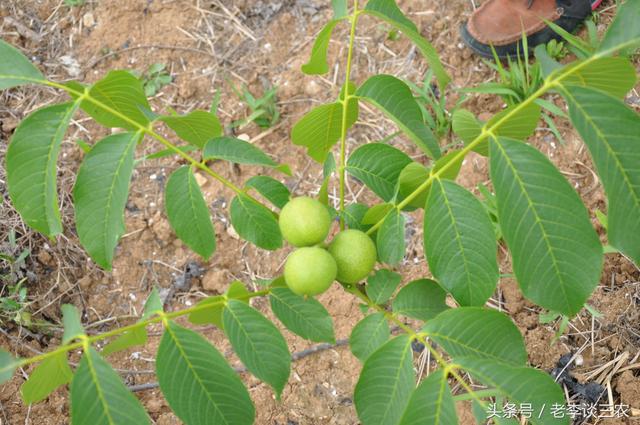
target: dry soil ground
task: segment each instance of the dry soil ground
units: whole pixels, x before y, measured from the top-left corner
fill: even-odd
[[[295,173],[283,181],[297,194],[318,192],[322,168],[289,142],[290,127],[312,106],[336,98],[343,75],[343,62],[334,60],[346,53],[347,29],[339,27],[329,49],[335,66],[325,78],[306,77],[298,70],[307,58],[314,37],[331,14],[328,0],[267,1],[249,0],[91,0],[81,7],[69,8],[60,0],[4,0],[0,5],[0,36],[25,51],[51,79],[95,81],[116,67],[143,71],[154,63],[166,63],[174,81],[156,95],[151,103],[158,112],[173,108],[179,112],[208,107],[216,90],[221,90],[220,119],[227,125],[249,113],[226,83],[245,84],[257,94],[272,84],[277,85],[281,122],[266,132],[252,124],[240,131],[280,161],[291,165]],[[168,174],[179,165],[172,159],[145,161],[135,172],[126,217],[128,230],[117,250],[113,273],[105,273],[88,260],[74,235],[70,192],[82,153],[75,140],[96,141],[107,133],[84,116],[77,118],[64,142],[59,171],[60,190],[66,227],[65,235],[52,242],[26,228],[9,204],[2,166],[0,170],[0,188],[3,198],[0,220],[0,252],[14,254],[28,247],[31,253],[13,278],[27,277],[31,327],[2,315],[0,345],[23,357],[46,351],[61,343],[60,304],[73,303],[81,309],[89,332],[104,331],[132,321],[153,285],[160,287],[171,311],[193,304],[203,297],[224,291],[229,282],[239,279],[252,289],[257,279],[277,276],[287,252],[267,253],[239,240],[229,224],[228,205],[232,193],[204,177],[199,179],[215,220],[219,250],[210,262],[203,263],[177,240],[164,217],[162,192]],[[579,352],[584,361],[574,372],[580,381],[596,381],[606,386],[605,398],[640,408],[640,271],[621,255],[609,255],[600,284],[589,303],[604,315],[595,318],[585,311],[573,320],[559,341],[553,341],[559,323],[540,324],[539,309],[522,298],[513,281],[504,281],[489,304],[508,312],[521,330],[533,365],[550,371],[564,353]],[[358,424],[351,396],[361,366],[344,345],[297,360],[281,401],[276,401],[269,387],[244,374],[258,412],[257,424]],[[494,73],[459,43],[458,28],[473,10],[471,0],[418,0],[399,3],[436,46],[453,78],[449,104],[458,97],[455,89],[495,79]],[[360,82],[373,73],[393,73],[419,82],[427,67],[417,51],[405,39],[390,40],[386,26],[363,18],[356,44],[354,80]],[[562,144],[542,127],[530,141],[552,158],[578,190],[590,209],[605,210],[605,200],[584,145],[566,122],[557,121],[566,143]],[[0,422],[4,424],[68,424],[67,388],[61,388],[40,404],[25,407],[17,392],[29,370],[24,370],[0,389]],[[63,98],[50,90],[31,87],[4,92],[0,97],[0,158],[17,123],[32,110]],[[111,358],[128,385],[153,384],[153,359],[161,329],[155,328],[147,346]],[[356,301],[336,287],[319,298],[333,315],[338,338],[346,338],[361,315]],[[400,269],[406,281],[429,275],[422,253],[420,214],[413,214],[410,220],[408,256]],[[348,150],[395,132],[394,126],[366,107],[348,142]],[[157,424],[179,424],[156,387],[136,392]],[[488,180],[486,159],[471,155],[465,162],[459,181],[470,189]],[[483,116],[499,111],[504,105],[493,96],[472,96],[465,106]],[[215,164],[221,174],[237,183],[270,170]],[[236,359],[220,331],[210,327],[201,331],[236,363]],[[352,181],[348,193],[349,201],[373,202],[372,196]],[[311,344],[286,332],[292,352],[308,348]],[[615,8],[614,1],[605,1],[600,22],[608,23]],[[390,143],[418,156],[411,144],[399,136]],[[468,405],[459,405],[463,424],[473,424]],[[501,250],[501,271],[509,274],[511,265],[505,250]],[[185,269],[202,268],[202,276],[184,280]],[[630,418],[617,421],[589,420],[583,423],[631,424]],[[139,153],[152,152],[159,147],[147,140]],[[254,306],[268,313],[267,300],[255,300]],[[637,90],[627,99],[631,105],[640,106]],[[416,366],[425,366],[426,357],[416,354]],[[12,232],[16,239],[15,247],[9,241]]]

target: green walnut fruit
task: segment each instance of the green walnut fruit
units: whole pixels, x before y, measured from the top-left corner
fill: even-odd
[[[292,245],[296,247],[305,247],[317,245],[325,240],[329,232],[331,224],[331,217],[327,208],[318,201],[308,197],[299,197],[293,199],[284,206],[280,214],[279,221],[279,227],[284,238]]]
[[[287,285],[295,294],[306,296],[314,296],[325,292],[331,285],[336,278],[337,272],[336,260],[324,249],[317,247],[303,247],[290,254],[286,261],[284,271],[284,278]]]
[[[371,272],[377,260],[377,251],[374,243],[368,235],[362,231],[350,229],[338,233],[329,246],[328,250],[335,260],[338,268],[337,280],[343,283],[356,283],[367,277]]]

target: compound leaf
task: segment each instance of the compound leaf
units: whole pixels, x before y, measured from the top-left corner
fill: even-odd
[[[413,161],[405,153],[395,148],[385,144],[377,143],[371,143],[362,146],[355,150],[348,159],[346,169],[353,176],[361,181],[370,189],[386,202],[391,201],[395,195],[397,185],[400,174],[405,167]]]
[[[292,332],[306,339],[317,342],[324,342],[335,343],[335,338],[332,318],[320,302],[311,297],[306,298],[295,294],[287,288],[272,288],[270,295],[270,302],[272,310],[278,319]]]
[[[410,338],[405,334],[388,341],[366,359],[354,393],[354,401],[359,418],[363,425],[396,425],[400,419],[407,405],[411,394],[415,387],[415,375],[413,369],[413,358]]]
[[[289,377],[291,358],[285,339],[272,322],[267,319],[256,310],[244,303],[236,300],[229,300],[223,314],[225,332],[234,350],[250,372],[260,379],[271,385],[279,398]]]
[[[182,139],[199,148],[203,148],[208,141],[214,138],[222,136],[223,132],[222,126],[216,115],[210,112],[200,110],[196,110],[188,114],[180,116],[163,116],[158,119],[166,124]]]
[[[496,114],[486,123],[485,127],[491,128],[492,134],[506,138],[511,138],[520,140],[529,137],[535,130],[541,115],[541,108],[537,103],[532,103],[524,107],[519,107],[518,105],[512,106]]]
[[[353,329],[349,340],[351,351],[361,362],[365,362],[367,358],[385,343],[391,336],[390,330],[384,314],[379,312],[367,316],[355,325]]]
[[[235,229],[242,238],[252,243],[261,248],[269,250],[276,250],[282,246],[282,236],[276,218],[270,210],[243,194],[239,194],[233,200],[230,207],[231,221]]]
[[[427,279],[419,279],[411,282],[401,289],[394,300],[392,305],[394,313],[410,317],[424,321],[432,319],[442,312],[448,309],[445,301],[446,297],[446,292],[434,281]]]
[[[497,311],[478,307],[460,307],[443,312],[428,322],[422,330],[451,356],[455,359],[459,357],[474,356],[480,358],[487,358],[515,365],[526,365],[527,355],[522,336],[517,328],[505,314]]]
[[[50,237],[54,236],[62,232],[57,193],[57,169],[56,164],[62,141],[70,121],[78,106],[78,102],[54,105],[37,110],[24,119],[16,129],[7,148],[6,159],[7,183],[13,205],[27,224],[36,230]]]
[[[130,425],[149,424],[150,420],[140,402],[126,387],[118,375],[104,359],[97,353],[92,346],[85,352],[76,370],[71,383],[70,393],[71,405],[71,425]]]
[[[165,198],[166,212],[171,226],[178,236],[187,246],[200,255],[203,259],[208,260],[216,249],[216,238],[208,207],[190,166],[186,165],[173,172],[167,182],[165,190]]]
[[[424,228],[424,246],[430,270],[443,288],[450,292],[461,306],[475,305],[484,305],[494,292],[499,276],[496,253],[497,247],[494,229],[490,219],[484,207],[470,192],[451,181],[435,179],[430,190],[430,195],[425,209]]]
[[[600,176],[608,198],[608,238],[611,244],[633,259],[636,264],[640,264],[640,190],[640,116],[619,100],[595,90],[577,87],[567,87],[564,94],[569,106],[569,113],[571,120],[589,149]]]
[[[199,334],[169,321],[161,340],[156,359],[156,371],[161,389],[171,408],[182,421],[191,425],[217,424],[252,425],[255,417],[255,409],[247,391],[237,374],[227,363],[222,354]]]
[[[81,108],[97,122],[107,127],[122,128],[129,130],[137,130],[141,126],[146,127],[149,123],[149,119],[143,111],[150,109],[140,80],[127,71],[117,70],[109,72],[107,76],[93,85],[88,92],[88,98],[82,101]]]
[[[392,25],[399,30],[415,44],[428,62],[436,77],[441,88],[444,89],[450,81],[450,78],[441,62],[438,54],[435,48],[421,36],[417,28],[413,22],[406,17],[398,7],[395,0],[370,0],[365,7],[364,12],[377,17]]]
[[[383,304],[389,300],[400,283],[402,277],[400,274],[384,269],[376,271],[373,275],[368,278],[366,289],[367,294],[373,303],[380,305]]]
[[[301,118],[294,126],[291,133],[292,143],[299,146],[305,146],[308,150],[308,155],[316,161],[322,164],[326,159],[328,153],[341,136],[343,115],[343,104],[339,102],[319,106],[313,109]],[[357,99],[352,99],[349,103],[347,114],[347,128],[350,128],[357,120],[359,112]]]
[[[254,189],[278,208],[281,209],[289,202],[291,195],[289,189],[281,182],[269,176],[263,175],[259,175],[251,178],[245,183],[245,187],[250,187]]]
[[[356,92],[356,96],[374,105],[382,111],[397,124],[400,129],[427,155],[436,159],[440,157],[441,153],[437,140],[423,120],[423,115],[409,87],[399,79],[390,75],[377,75],[368,79]]]
[[[412,394],[402,419],[399,425],[458,425],[458,420],[454,400],[447,380],[447,376],[441,368],[431,372],[427,378],[422,382]]]
[[[602,248],[598,236],[592,226],[585,207],[576,192],[550,161],[536,149],[519,141],[501,138],[490,142],[490,171],[496,194],[499,223],[513,258],[513,269],[524,295],[541,306],[571,316],[575,315],[582,307],[599,281],[603,260]]]
[[[329,70],[329,66],[327,62],[327,53],[330,40],[335,26],[347,18],[343,17],[337,17],[329,21],[323,28],[318,35],[315,41],[312,49],[311,56],[308,63],[302,65],[302,72],[308,75],[321,75],[326,74]]]
[[[511,402],[516,404],[525,403],[531,406],[533,414],[529,420],[535,425],[550,425],[569,424],[569,415],[558,417],[553,413],[552,406],[557,405],[563,405],[565,401],[564,395],[558,384],[546,372],[523,366],[516,366],[495,360],[475,357],[461,357],[456,359],[456,363],[461,366],[484,384],[496,389],[506,396]]]
[[[73,373],[68,364],[66,353],[60,352],[49,357],[36,367],[31,373],[28,380],[21,385],[21,393],[23,401],[27,404],[33,404],[45,399],[53,391],[60,386],[69,383],[73,377]]]
[[[388,264],[393,265],[401,262],[404,257],[406,244],[405,241],[405,217],[396,207],[389,211],[377,233],[376,240],[379,261]]]
[[[31,83],[42,83],[46,81],[41,72],[17,49],[0,38],[0,57],[3,59],[0,62],[0,89],[5,89]]]
[[[114,250],[120,237],[125,232],[124,210],[128,196],[130,182],[133,170],[135,146],[140,137],[138,133],[118,133],[106,137],[97,143],[85,157],[81,164],[73,191],[75,209],[76,227],[80,241],[94,261],[106,270],[110,270]]]

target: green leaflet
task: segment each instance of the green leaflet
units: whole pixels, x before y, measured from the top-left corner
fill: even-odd
[[[352,330],[349,342],[352,353],[362,362],[363,362],[390,338],[391,334],[387,321],[383,313],[378,312],[367,316],[359,322]]]
[[[419,279],[411,282],[401,289],[394,300],[392,305],[394,313],[410,317],[424,321],[432,319],[442,312],[448,309],[445,301],[446,293],[436,282],[428,279]]]
[[[207,111],[196,110],[186,115],[178,116],[163,116],[158,119],[166,124],[182,139],[199,148],[204,147],[207,142],[214,138],[222,136],[223,130],[219,120],[215,114]]]
[[[73,192],[76,220],[76,227],[80,241],[94,261],[104,269],[110,270],[114,250],[120,237],[125,232],[124,210],[128,196],[130,182],[133,170],[135,145],[141,136],[137,133],[118,133],[107,137],[97,143],[85,157],[79,169]]]
[[[127,71],[117,70],[109,72],[107,76],[93,85],[88,92],[88,96],[81,104],[81,108],[97,122],[107,127],[122,128],[129,130],[138,130],[141,125],[146,127],[149,123],[149,119],[143,111],[151,111],[145,95],[140,80]]]
[[[410,338],[406,335],[401,335],[389,341],[383,345],[366,359],[354,392],[354,401],[359,418],[363,425],[396,425],[402,416],[407,405],[411,394],[415,387],[415,375],[413,369],[413,358]]]
[[[620,49],[621,46],[624,46],[623,50],[629,50],[634,47],[640,46],[640,28],[637,24],[637,17],[640,16],[640,0],[628,0],[620,5],[615,18],[609,27],[598,49],[600,53],[607,51]]]
[[[495,188],[499,222],[506,241],[513,258],[513,269],[524,295],[541,306],[571,316],[575,315],[582,307],[599,281],[603,258],[602,247],[598,237],[590,222],[586,209],[576,192],[550,161],[536,149],[519,141],[508,139],[491,140],[490,161],[491,178]]]
[[[225,332],[235,352],[251,373],[271,386],[279,398],[289,377],[290,371],[291,356],[288,350],[287,344],[282,335],[274,325],[257,311],[246,304],[236,300],[229,300],[223,314],[223,319]]]
[[[346,19],[346,17],[337,17],[331,20],[326,24],[318,35],[313,46],[310,58],[308,62],[302,66],[302,72],[308,75],[321,75],[326,74],[329,70],[329,66],[327,62],[327,52],[330,40],[334,29],[337,24]],[[336,11],[341,14],[342,10]],[[344,10],[345,14],[346,16],[346,10]]]
[[[390,299],[398,285],[400,284],[402,277],[399,273],[393,272],[389,270],[383,269],[377,271],[367,279],[367,283],[366,290],[367,294],[373,303],[380,305],[385,303]]]
[[[42,74],[20,51],[0,38],[0,56],[2,60],[0,63],[0,90],[31,83],[42,83],[46,81]]]
[[[43,400],[52,392],[57,388],[70,382],[74,375],[67,362],[67,353],[61,352],[46,359],[33,370],[30,375],[28,380],[21,385],[21,393],[23,401],[27,404],[33,404]]]
[[[343,103],[337,102],[316,107],[306,114],[292,127],[291,138],[293,144],[306,147],[308,150],[308,155],[319,163],[323,163],[331,149],[341,137],[341,133],[343,116]],[[348,104],[347,119],[347,129],[357,122],[359,111],[357,99],[351,99]]]
[[[364,183],[370,189],[386,202],[391,201],[395,195],[399,177],[402,171],[412,160],[403,152],[395,148],[385,144],[377,143],[372,143],[361,146],[352,153],[347,162],[347,172]]]
[[[474,305],[484,305],[494,292],[499,276],[496,252],[497,246],[494,229],[489,217],[484,207],[470,192],[453,182],[444,180],[435,179],[432,185],[429,198],[425,209],[424,226],[424,246],[430,270],[443,287],[452,294],[458,303],[463,306]]]
[[[203,152],[203,159],[207,160],[214,159],[221,159],[240,164],[265,166],[280,169],[278,163],[272,159],[257,147],[248,142],[230,137],[222,136],[213,139],[206,143]]]
[[[18,361],[9,353],[1,349],[0,350],[0,385],[11,379],[18,365]]]
[[[78,102],[50,106],[35,111],[22,121],[12,136],[6,155],[7,182],[10,196],[14,206],[28,225],[47,236],[52,237],[62,232],[57,193],[57,161],[61,143],[73,115],[78,107]]]
[[[165,190],[165,206],[169,222],[179,238],[190,248],[206,260],[210,259],[216,248],[216,237],[208,207],[190,166],[186,165],[173,172],[167,182]]]
[[[630,257],[636,264],[640,264],[640,190],[640,120],[640,116],[621,101],[596,90],[577,87],[566,87],[563,94],[569,106],[569,114],[572,122],[582,137],[592,156],[606,192],[608,200],[608,237],[611,244]]]
[[[390,75],[376,75],[368,79],[356,92],[356,96],[372,104],[382,111],[397,124],[400,129],[427,155],[435,159],[441,157],[441,152],[435,136],[424,122],[422,113],[409,87],[402,80]]]
[[[82,325],[79,311],[74,305],[68,304],[63,304],[61,308],[63,316],[62,318],[64,330],[62,340],[62,345],[67,344],[73,340],[82,336],[85,335],[85,331]]]
[[[245,187],[252,188],[254,189],[278,208],[281,209],[288,203],[291,197],[289,189],[281,182],[269,176],[263,175],[258,175],[251,178],[245,183]]]
[[[584,61],[573,62],[566,67],[567,71],[573,72],[563,79],[562,86],[576,86],[587,87],[603,91],[610,94],[615,97],[622,98],[633,88],[637,80],[635,68],[626,57],[607,57],[591,60],[585,66]],[[615,78],[610,77],[615,74]]]
[[[230,209],[231,221],[235,229],[242,238],[252,243],[261,248],[269,250],[274,250],[279,249],[282,245],[282,236],[276,218],[270,210],[245,195],[240,194],[233,199]]]
[[[312,297],[306,298],[295,294],[287,288],[272,288],[270,295],[270,303],[273,312],[286,328],[292,332],[306,339],[317,342],[324,342],[335,343],[335,338],[333,326],[333,320],[323,305]]]
[[[434,47],[421,36],[417,28],[413,22],[406,17],[398,7],[395,0],[370,0],[365,7],[364,12],[377,17],[392,25],[399,30],[413,42],[421,52],[428,62],[430,66],[434,71],[441,89],[445,88],[449,82],[450,78],[441,62],[438,54]]]
[[[400,425],[458,425],[458,420],[454,400],[447,380],[447,376],[441,368],[432,372],[424,379],[413,393],[400,422]]]
[[[481,134],[482,130],[482,123],[477,119],[473,113],[465,109],[459,108],[453,113],[452,120],[452,128],[456,135],[461,138],[465,145],[469,144]],[[488,144],[483,143],[478,147],[472,149],[481,155],[488,156]]]
[[[565,401],[564,395],[560,387],[546,372],[523,366],[516,366],[494,360],[475,357],[462,357],[456,359],[456,363],[469,372],[487,386],[494,387],[506,396],[514,404],[526,403],[530,404],[534,413],[530,419],[531,423],[535,425],[569,425],[569,415],[559,418],[555,418],[551,409],[552,405],[563,405]]]
[[[156,371],[161,390],[171,408],[182,421],[190,425],[220,424],[231,425],[252,425],[255,417],[255,409],[247,391],[236,372],[228,365],[222,354],[199,334],[169,321],[166,326],[157,354]]]
[[[376,241],[378,256],[380,262],[392,265],[399,263],[403,260],[405,253],[406,246],[405,239],[405,217],[398,209],[394,208],[389,211],[377,233]]]
[[[516,365],[526,365],[527,355],[523,339],[519,331],[507,315],[503,313],[493,310],[477,307],[462,307],[445,311],[428,322],[422,330],[432,339],[438,343],[454,360],[459,357],[471,356],[490,359]]]
[[[138,400],[126,387],[112,367],[90,346],[85,352],[76,370],[71,383],[70,393],[71,405],[71,425],[134,425],[149,424],[150,421],[143,407]]]
[[[340,18],[345,17],[348,13],[348,9],[347,0],[331,0],[332,2],[332,6],[334,14],[334,18]]]
[[[365,204],[354,203],[349,205],[345,208],[344,215],[345,223],[349,229],[353,229],[365,231],[368,226],[362,225],[363,218],[364,218],[368,210],[368,208]]]

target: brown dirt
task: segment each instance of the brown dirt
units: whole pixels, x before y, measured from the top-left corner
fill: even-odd
[[[216,170],[236,184],[259,172],[280,178],[298,194],[317,193],[322,169],[288,141],[290,128],[312,105],[336,98],[342,76],[342,64],[325,78],[305,77],[298,68],[306,61],[313,38],[330,15],[329,2],[318,0],[295,2],[152,0],[93,2],[71,10],[55,1],[11,0],[0,5],[0,33],[4,39],[27,50],[50,78],[95,81],[112,68],[129,68],[142,71],[155,62],[166,63],[175,80],[151,101],[156,111],[174,109],[181,112],[208,107],[216,89],[223,92],[219,115],[226,125],[248,113],[224,81],[244,82],[254,91],[262,91],[268,82],[277,84],[282,122],[266,134],[254,125],[241,131],[281,162],[291,164],[295,174],[288,178],[270,170],[215,164]],[[204,264],[175,238],[164,217],[162,192],[168,175],[178,166],[174,160],[147,161],[136,169],[126,213],[127,233],[118,247],[112,273],[103,272],[85,258],[73,231],[69,192],[82,154],[73,141],[82,138],[92,143],[107,133],[90,121],[80,117],[63,144],[59,180],[67,233],[54,244],[24,228],[8,205],[3,204],[0,238],[3,242],[12,228],[17,233],[19,244],[33,250],[27,264],[38,278],[29,285],[30,309],[36,319],[53,324],[51,329],[26,328],[4,321],[0,344],[25,357],[60,344],[60,304],[72,303],[80,307],[91,332],[104,331],[129,322],[139,311],[152,286],[161,287],[172,311],[195,303],[202,297],[223,292],[232,280],[241,280],[254,290],[256,279],[275,277],[281,267],[287,252],[266,252],[241,241],[229,225],[228,205],[234,194],[203,176],[198,178],[214,218],[219,250],[211,261]],[[548,370],[567,352],[580,351],[585,363],[575,371],[580,378],[626,352],[626,366],[638,362],[640,318],[638,312],[640,271],[618,254],[608,256],[600,285],[589,303],[604,315],[595,319],[585,311],[575,318],[560,341],[553,339],[559,323],[539,324],[537,307],[523,299],[514,280],[504,279],[490,304],[509,313],[523,334],[533,365]],[[361,366],[344,346],[296,361],[281,401],[276,401],[270,388],[247,374],[243,375],[258,411],[257,424],[358,424],[351,396]],[[457,89],[494,78],[488,67],[459,43],[457,28],[471,12],[470,1],[403,1],[399,3],[440,51]],[[407,40],[388,41],[385,26],[365,17],[357,43],[353,78],[360,83],[371,73],[393,73],[419,81],[427,67]],[[561,145],[541,129],[531,141],[552,158],[583,197],[588,207],[605,210],[605,201],[585,148],[566,123],[559,123],[568,144]],[[0,389],[0,421],[9,424],[59,424],[68,422],[67,389],[62,387],[42,403],[26,408],[16,395],[25,376],[22,372]],[[28,88],[0,96],[1,150],[20,119],[36,108],[61,99],[49,90]],[[148,345],[110,358],[129,386],[153,381],[153,360],[161,329],[155,327]],[[362,317],[356,302],[335,287],[319,298],[334,317],[337,338],[346,338],[355,323]],[[408,259],[400,268],[406,281],[429,275],[422,253],[420,213],[413,213]],[[369,110],[363,108],[361,121],[349,140],[349,150],[395,131],[394,126]],[[638,367],[608,377],[615,399],[639,408]],[[178,424],[157,388],[137,393],[157,424]],[[488,181],[487,159],[474,154],[466,159],[458,182],[469,188]],[[492,96],[474,95],[465,106],[478,114],[496,113],[504,105]],[[200,330],[234,363],[238,363],[221,331],[209,326]],[[190,261],[200,262],[205,274],[182,286],[178,278]],[[332,58],[345,53],[347,30],[339,27],[329,49]],[[373,197],[351,182],[348,193],[349,201],[373,202]],[[309,347],[309,343],[285,331],[292,353]],[[419,152],[408,141],[398,137],[390,143],[414,155]],[[474,423],[468,404],[459,406],[463,425]],[[501,272],[510,273],[510,260],[501,250]],[[266,300],[256,300],[253,305],[271,317]],[[62,63],[62,56],[69,56],[78,64],[80,72]],[[142,149],[148,154],[159,147],[148,139]],[[43,38],[39,39],[13,24],[14,20]]]

